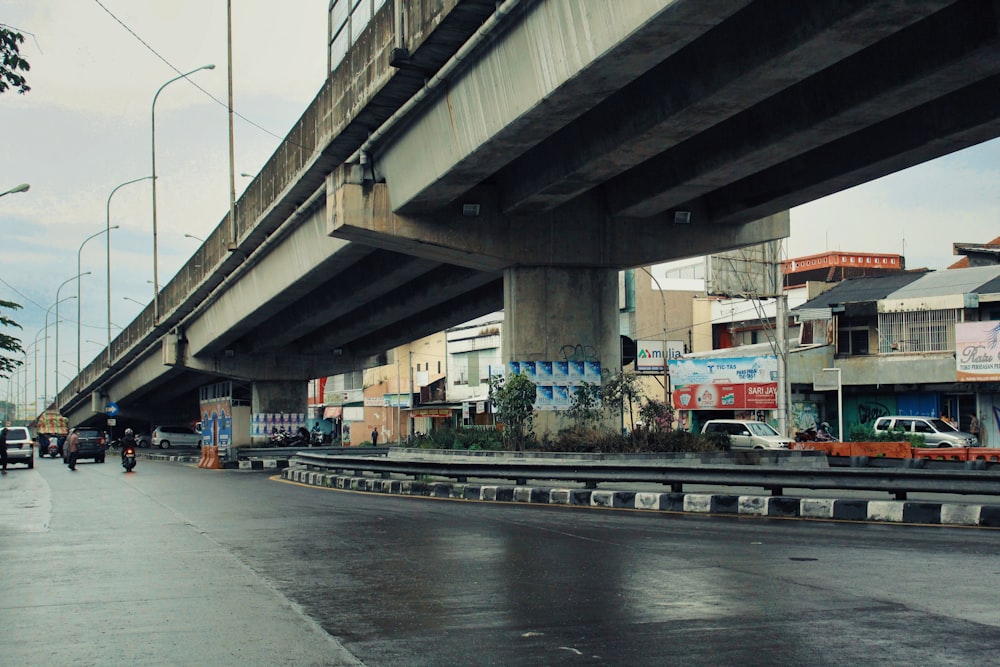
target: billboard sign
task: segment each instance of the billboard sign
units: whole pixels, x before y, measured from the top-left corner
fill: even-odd
[[[666,361],[681,359],[684,352],[684,342],[677,340],[638,340],[635,364],[637,373],[664,373]]]
[[[1000,321],[973,322],[955,323],[957,382],[1000,382]]]
[[[672,389],[673,407],[683,410],[728,410],[777,409],[777,357],[772,355],[766,356],[670,360],[669,366]]]

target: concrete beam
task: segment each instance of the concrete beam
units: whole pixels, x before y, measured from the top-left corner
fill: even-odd
[[[528,217],[502,214],[495,189],[479,187],[460,202],[432,216],[409,216],[393,214],[389,201],[389,187],[380,183],[361,185],[341,181],[332,195],[330,233],[357,242],[490,272],[517,265],[595,267],[625,269],[788,237],[790,220],[785,212],[743,225],[679,224],[666,215],[640,219],[613,219],[603,214],[604,204],[595,196],[582,197],[555,211]],[[462,214],[462,202],[478,206],[478,216],[472,217]]]

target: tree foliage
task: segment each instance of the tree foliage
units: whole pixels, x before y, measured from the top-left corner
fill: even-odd
[[[490,400],[496,407],[503,425],[502,437],[506,448],[518,451],[522,450],[531,436],[534,414],[533,406],[537,393],[536,385],[524,374],[510,374],[505,378],[497,376],[490,378]]]
[[[0,300],[0,377],[5,378],[10,377],[11,372],[22,364],[21,360],[9,356],[5,353],[23,354],[23,350],[20,339],[3,332],[3,329],[12,328],[22,328],[19,324],[3,313],[1,309],[16,310],[22,308],[19,304],[11,302]]]
[[[623,370],[618,373],[609,377],[605,381],[603,394],[606,406],[624,415],[627,409],[629,420],[629,430],[635,430],[635,407],[641,404],[645,397],[637,373]]]
[[[0,27],[0,55],[2,55],[2,62],[0,62],[0,93],[5,92],[8,88],[12,88],[20,94],[24,94],[30,90],[25,77],[21,72],[26,72],[30,70],[30,64],[20,56],[19,45],[24,41],[24,37],[19,33],[4,27]]]

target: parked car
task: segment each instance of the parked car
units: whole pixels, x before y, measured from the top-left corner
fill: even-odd
[[[7,428],[7,437],[6,441],[8,460],[8,465],[16,463],[23,463],[29,468],[34,468],[34,456],[33,443],[27,427],[11,426]]]
[[[792,440],[780,434],[768,424],[759,421],[727,419],[717,419],[707,421],[702,428],[702,434],[724,433],[729,435],[732,449],[789,449]]]
[[[922,435],[928,447],[979,447],[977,436],[957,429],[944,420],[937,418],[906,416],[885,416],[877,419],[874,424],[874,431],[879,434],[895,431],[905,434],[906,438],[916,435]]]
[[[78,427],[73,430],[77,433],[79,440],[77,459],[92,459],[97,463],[104,463],[108,444],[107,436],[105,432],[96,428],[84,427]],[[63,461],[69,456],[68,448],[64,444],[63,451]]]
[[[151,446],[166,449],[173,446],[188,447],[199,447],[201,444],[201,433],[188,426],[178,425],[161,425],[156,427],[152,430],[151,439]]]

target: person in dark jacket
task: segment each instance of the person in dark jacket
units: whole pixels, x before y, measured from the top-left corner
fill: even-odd
[[[7,450],[8,422],[0,431],[0,467],[2,467],[2,474],[7,474],[8,457]]]
[[[76,429],[73,429],[68,436],[66,443],[68,454],[67,463],[71,471],[75,471],[78,456],[79,438]]]
[[[377,445],[379,434],[376,426],[371,433],[371,438],[373,446],[377,446]]]

